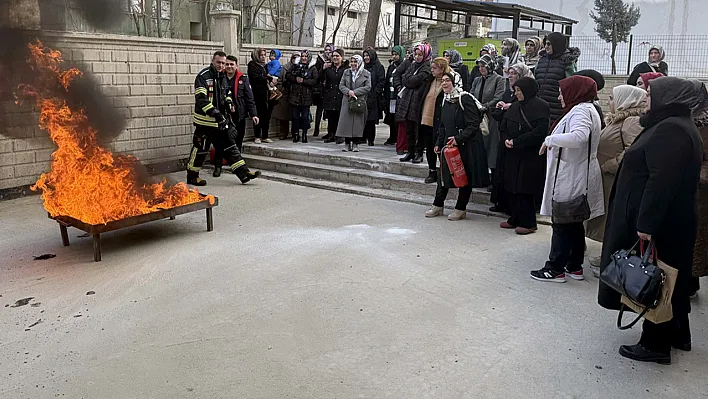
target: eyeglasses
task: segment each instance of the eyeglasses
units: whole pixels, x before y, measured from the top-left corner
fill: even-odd
[[[449,82],[451,83],[452,81],[448,78],[444,78],[440,80],[444,83]]]

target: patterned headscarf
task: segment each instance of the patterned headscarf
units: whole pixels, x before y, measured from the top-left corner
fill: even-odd
[[[522,63],[518,63],[511,66],[510,69],[514,69],[517,73],[519,75],[519,79],[526,77],[534,78],[533,72],[532,71],[526,64]]]
[[[362,56],[356,54],[351,57],[351,59],[355,59],[357,62],[358,66],[356,71],[352,69],[352,85],[356,81],[359,76],[364,69],[365,66],[364,63]]]
[[[658,68],[660,63],[664,60],[665,56],[665,52],[662,46],[656,45],[652,45],[649,50],[649,54],[652,50],[658,50],[660,54],[660,58],[658,62],[654,63],[652,63],[650,59],[646,62],[651,66],[656,67]]]
[[[251,55],[251,59],[257,63],[261,65],[265,66],[265,62],[264,64],[260,59],[260,54],[261,52],[265,52],[265,49],[261,47],[258,48],[252,51]]]
[[[302,61],[302,55],[306,55],[308,60],[307,64],[309,64],[312,60],[310,56],[310,51],[306,49],[301,51],[300,63],[304,63]]]
[[[508,38],[503,40],[502,47],[502,55],[509,58],[508,65],[513,65],[518,63],[521,57],[520,46],[519,42],[513,38]]]
[[[432,50],[431,46],[427,43],[426,44],[425,42],[418,45],[414,48],[414,53],[417,49],[419,52],[420,50],[423,55],[423,62],[430,61],[432,58]]]
[[[444,102],[442,103],[448,102],[453,104],[458,102],[461,95],[462,95],[463,91],[460,87],[458,87],[455,83],[456,76],[455,76],[454,72],[448,72],[443,75],[448,77],[453,83],[453,90],[449,93],[444,93]]]
[[[491,43],[490,43],[483,46],[480,51],[480,56],[482,51],[487,51],[489,54],[493,59],[497,57],[498,53],[495,45]]]
[[[462,65],[463,61],[461,53],[458,51],[453,49],[451,50],[447,50],[443,53],[446,54],[450,57],[450,59],[449,63],[451,67],[456,68]]]

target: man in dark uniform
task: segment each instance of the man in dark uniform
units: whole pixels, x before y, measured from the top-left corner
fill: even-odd
[[[230,92],[234,103],[231,107],[230,111],[231,119],[236,130],[230,129],[230,133],[236,132],[234,139],[238,149],[241,153],[246,126],[246,119],[251,118],[254,125],[258,124],[259,120],[252,90],[247,76],[238,70],[237,59],[234,55],[228,55],[226,59],[225,71]],[[213,162],[215,169],[213,173],[213,177],[219,177],[222,171],[223,155],[223,150],[215,145],[215,150]]]
[[[229,113],[233,105],[227,80],[224,70],[226,62],[226,54],[222,51],[216,51],[214,55],[210,66],[200,71],[195,80],[195,107],[193,115],[195,130],[193,137],[193,145],[187,166],[187,183],[197,186],[206,186],[206,181],[199,178],[199,171],[208,154],[211,143],[222,150],[232,172],[237,175],[243,184],[260,176],[260,171],[250,172],[235,142],[236,133],[228,132],[234,129]]]

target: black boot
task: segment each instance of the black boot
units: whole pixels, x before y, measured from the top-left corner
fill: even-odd
[[[300,137],[298,133],[295,133],[293,136],[293,143],[298,143],[300,141]]]
[[[220,176],[222,172],[222,167],[216,165],[213,173],[213,177],[217,178],[220,177]]]
[[[400,159],[400,162],[407,162],[411,161],[415,158],[415,154],[410,152],[409,151],[404,157]]]
[[[426,177],[424,182],[427,184],[433,183],[437,182],[437,171],[435,170],[430,170],[429,173],[428,177]]]
[[[303,131],[302,139],[302,143],[308,143],[307,135],[307,131]]]
[[[251,180],[258,178],[262,175],[260,171],[251,172],[247,167],[244,166],[239,168],[234,171],[234,175],[235,173],[243,185],[247,183]]]
[[[207,186],[207,181],[203,180],[198,177],[199,176],[198,172],[194,172],[188,171],[187,176],[187,184],[193,185],[196,186]]]
[[[673,323],[674,323],[672,334],[672,346],[677,349],[684,351],[692,351],[691,335],[688,315],[686,314],[684,315],[674,315]]]
[[[419,164],[423,162],[423,156],[421,153],[420,155],[416,155],[412,162],[412,163],[417,164]]]
[[[620,355],[633,360],[645,362],[655,362],[655,363],[667,365],[671,363],[671,356],[670,352],[657,352],[646,348],[640,344],[634,345],[622,345],[619,350]]]

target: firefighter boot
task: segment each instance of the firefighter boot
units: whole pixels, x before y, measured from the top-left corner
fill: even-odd
[[[187,174],[187,184],[193,185],[196,186],[206,186],[207,182],[204,180],[199,178],[199,173],[197,172],[188,171]]]
[[[247,167],[243,166],[235,170],[234,172],[243,184],[245,184],[249,182],[249,181],[257,178],[260,177],[261,173],[260,171],[251,172]]]
[[[214,172],[213,173],[213,177],[217,178],[221,176],[222,170],[221,166],[215,166]]]

